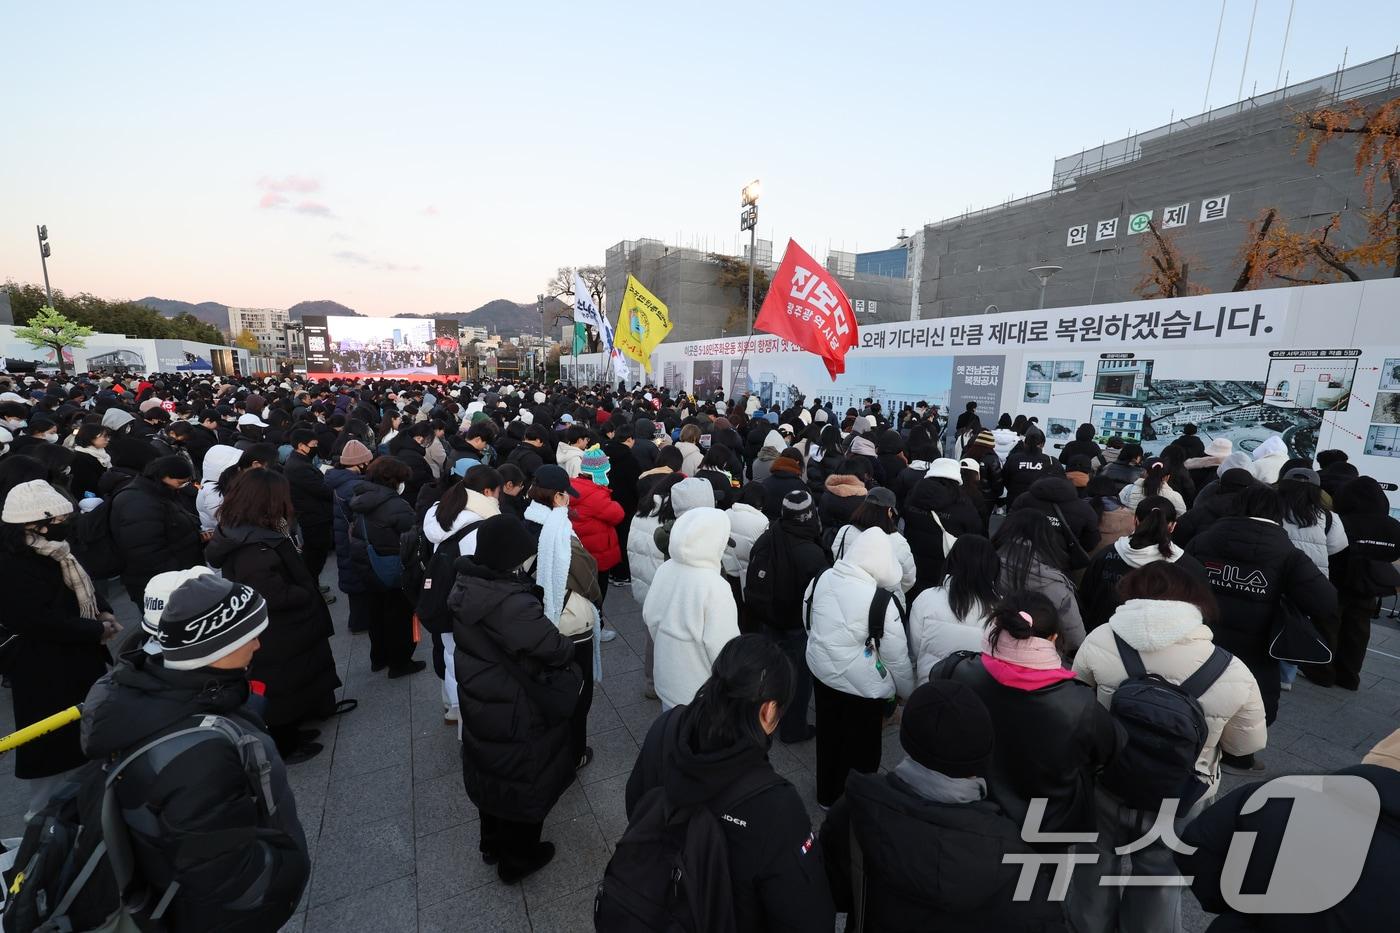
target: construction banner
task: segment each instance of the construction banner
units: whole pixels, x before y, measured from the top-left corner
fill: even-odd
[[[627,356],[641,363],[647,372],[651,372],[650,355],[672,329],[667,306],[658,299],[629,274],[619,314],[619,327],[616,337],[616,347]]]

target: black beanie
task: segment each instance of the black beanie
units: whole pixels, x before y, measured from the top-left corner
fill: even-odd
[[[167,598],[158,625],[157,638],[162,650],[165,667],[175,670],[192,670],[208,666],[238,649],[259,635],[268,626],[268,611],[264,599],[250,587],[213,574],[208,574],[184,581]]]
[[[521,521],[512,516],[501,514],[489,518],[477,525],[477,541],[474,559],[489,568],[499,572],[513,571],[536,552],[536,543]]]
[[[922,766],[950,777],[961,778],[985,776],[994,746],[994,732],[990,715],[982,701],[970,687],[954,681],[937,680],[918,686],[904,707],[900,731],[901,744],[909,757]]]

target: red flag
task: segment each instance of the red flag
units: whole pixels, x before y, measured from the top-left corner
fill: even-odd
[[[844,354],[858,343],[857,325],[850,301],[834,277],[790,239],[783,260],[774,276],[755,324],[756,328],[786,339],[822,357],[832,379],[844,371]]]

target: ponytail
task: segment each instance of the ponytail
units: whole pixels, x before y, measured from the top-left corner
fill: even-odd
[[[1132,547],[1140,550],[1155,544],[1163,558],[1170,558],[1173,552],[1171,537],[1171,526],[1177,519],[1176,507],[1167,499],[1153,494],[1141,500],[1135,511],[1137,526],[1129,538],[1129,542]]]
[[[1163,485],[1167,484],[1168,472],[1166,464],[1161,459],[1153,459],[1146,467],[1143,477],[1143,494],[1148,497],[1160,496]]]
[[[1033,637],[1049,638],[1059,633],[1060,623],[1058,613],[1053,603],[1041,593],[1022,590],[1013,593],[1000,600],[992,610],[987,625],[987,641],[994,656],[1000,639],[1004,634],[1017,642]]]

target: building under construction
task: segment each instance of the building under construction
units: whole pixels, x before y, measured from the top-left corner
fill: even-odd
[[[1328,236],[1341,246],[1362,240],[1367,197],[1355,168],[1355,144],[1344,139],[1327,144],[1314,167],[1306,161],[1306,146],[1298,146],[1298,114],[1353,99],[1372,106],[1400,96],[1400,55],[1390,55],[1222,107],[1056,160],[1050,191],[925,225],[908,247],[917,270],[914,316],[928,318],[1036,308],[1042,295],[1038,267],[1047,278],[1044,306],[1061,307],[1131,300],[1144,273],[1148,220],[1171,239],[1189,266],[1189,281],[1207,292],[1229,292],[1240,274],[1249,225],[1272,207],[1293,231],[1311,231],[1339,215],[1341,226]],[[1363,278],[1390,277],[1391,268],[1361,267],[1356,270]],[[1391,193],[1378,191],[1383,208]],[[1280,280],[1263,285],[1297,284]]]

